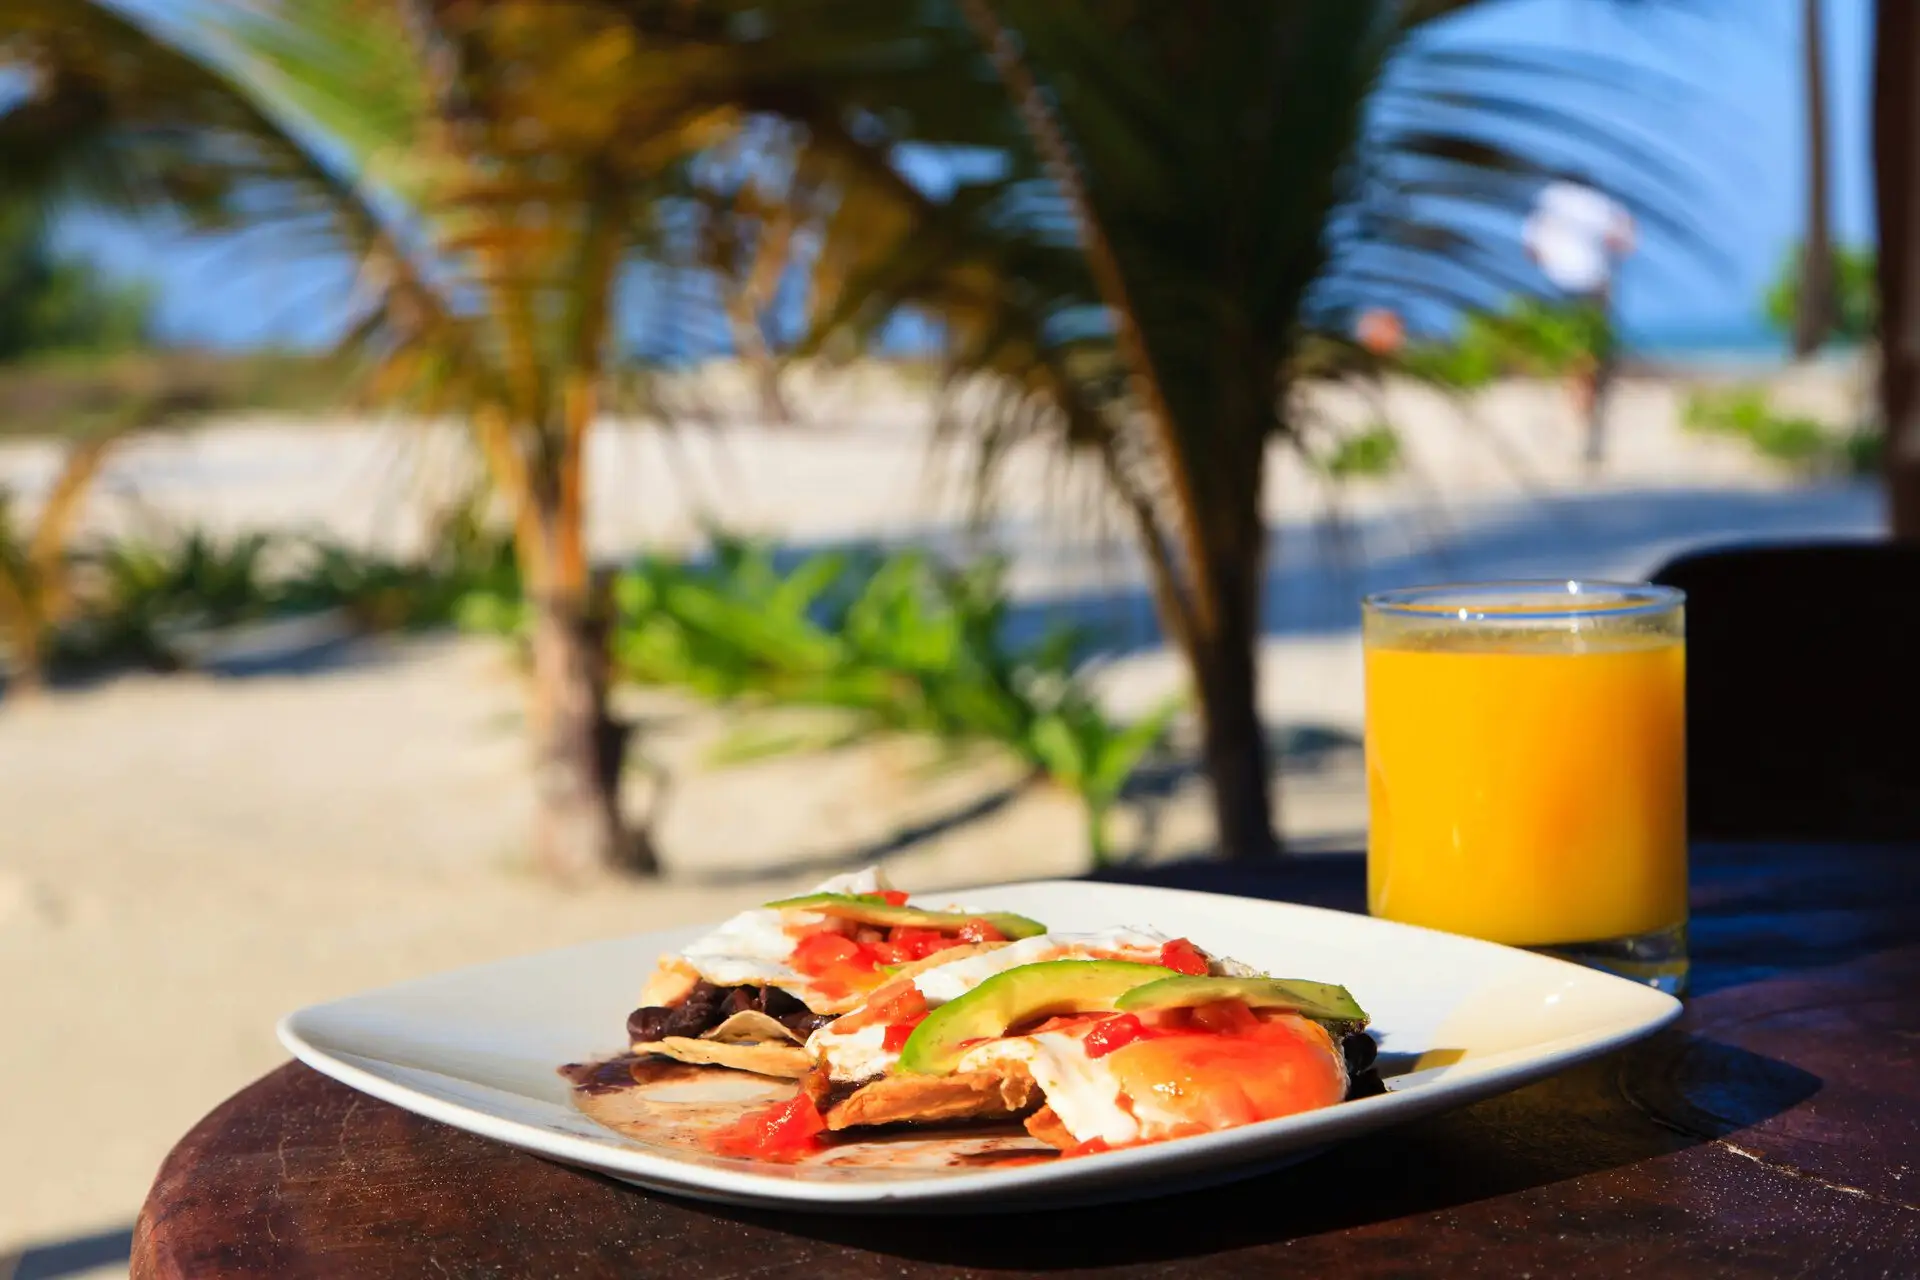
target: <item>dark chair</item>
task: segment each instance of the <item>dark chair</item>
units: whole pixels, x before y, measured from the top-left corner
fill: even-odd
[[[1666,565],[1654,580],[1687,592],[1689,817],[1695,838],[1920,841],[1920,546],[1888,542],[1731,547],[1688,554]]]

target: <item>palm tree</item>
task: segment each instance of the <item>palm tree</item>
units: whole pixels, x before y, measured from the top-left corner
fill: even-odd
[[[1837,308],[1835,265],[1830,226],[1830,174],[1826,102],[1822,0],[1802,0],[1802,45],[1806,110],[1808,182],[1806,229],[1799,262],[1801,276],[1792,336],[1795,357],[1804,359],[1820,348],[1834,327]]]
[[[1091,457],[1135,529],[1164,631],[1186,660],[1200,707],[1202,747],[1222,850],[1242,859],[1276,854],[1269,753],[1258,711],[1257,643],[1265,625],[1262,591],[1269,540],[1263,486],[1270,445],[1300,446],[1305,421],[1300,392],[1314,381],[1379,367],[1349,340],[1357,316],[1382,300],[1403,313],[1479,307],[1532,286],[1486,214],[1518,211],[1543,181],[1574,168],[1534,156],[1516,122],[1574,139],[1595,162],[1625,157],[1643,185],[1624,194],[1654,221],[1685,175],[1642,143],[1545,99],[1540,90],[1572,75],[1620,85],[1618,64],[1433,45],[1427,28],[1472,0],[1146,4],[1087,0],[960,0],[959,7],[994,64],[1029,139],[1000,177],[963,186],[946,202],[919,196],[897,236],[868,238],[806,348],[837,332],[871,333],[899,305],[922,306],[947,320],[950,363],[970,389],[986,375],[994,391],[964,397],[989,465],[1020,435],[1041,435]]]
[[[379,403],[465,418],[513,518],[519,565],[533,604],[531,718],[540,794],[538,845],[544,864],[563,876],[608,866],[651,871],[652,854],[622,819],[617,795],[626,735],[608,713],[606,660],[584,542],[584,437],[609,376],[617,289],[624,267],[659,234],[650,193],[680,156],[726,125],[662,92],[664,51],[642,51],[625,25],[596,6],[303,0],[224,14],[225,24],[180,33],[147,27],[103,3],[0,1],[0,46],[35,91],[0,132],[0,157],[10,175],[31,175],[44,197],[91,200],[145,213],[161,203],[205,222],[240,222],[281,235],[294,252],[348,252],[360,265],[360,299],[345,345],[365,359],[369,395]]]
[[[1267,445],[1299,442],[1299,387],[1366,362],[1339,334],[1384,293],[1400,307],[1476,305],[1525,283],[1486,236],[1484,212],[1514,208],[1558,168],[1530,157],[1505,129],[1516,112],[1607,152],[1622,140],[1528,92],[1583,68],[1510,55],[1423,51],[1413,75],[1395,75],[1427,24],[1472,0],[1148,4],[1067,0],[903,5],[897,0],[256,0],[223,28],[183,35],[144,28],[100,0],[0,0],[0,50],[33,94],[0,122],[0,165],[37,190],[273,225],[349,252],[362,266],[362,304],[349,344],[367,358],[378,400],[465,418],[513,515],[519,560],[534,606],[533,729],[542,778],[542,855],[557,872],[649,861],[620,821],[617,788],[624,734],[607,713],[604,647],[583,537],[584,434],[616,374],[618,296],[636,259],[709,260],[717,230],[742,217],[761,253],[785,255],[784,218],[804,217],[815,235],[812,346],[837,333],[869,333],[901,302],[930,306],[947,320],[957,365],[992,375],[987,454],[1022,431],[1044,431],[1093,457],[1137,530],[1165,626],[1194,673],[1223,848],[1255,858],[1276,850],[1255,664],[1268,533],[1261,504]],[[904,142],[990,151],[1004,173],[933,199],[897,163]],[[714,177],[709,159],[769,120],[792,130],[770,160]],[[727,256],[750,317],[771,274]],[[1628,146],[1656,186],[1663,171]]]
[[[653,853],[621,817],[618,788],[628,731],[610,716],[604,610],[585,548],[585,440],[597,407],[627,378],[616,319],[638,264],[721,267],[738,333],[749,336],[785,255],[785,225],[836,180],[839,139],[857,152],[850,113],[882,106],[898,86],[929,71],[941,42],[914,31],[891,0],[784,0],[782,40],[768,42],[757,4],[598,0],[203,0],[198,27],[150,27],[103,0],[0,0],[0,60],[28,91],[0,120],[0,166],[21,193],[145,214],[164,207],[203,225],[236,224],[278,236],[285,251],[344,253],[360,266],[357,308],[343,346],[363,360],[370,402],[468,422],[493,486],[511,513],[519,568],[532,607],[530,720],[539,780],[539,853],[563,877],[605,867],[653,871]],[[814,139],[773,181],[766,155],[727,165],[753,130],[781,120],[812,126]],[[777,185],[780,205],[757,194]]]
[[[1884,458],[1892,534],[1902,539],[1920,539],[1920,285],[1915,282],[1920,266],[1920,79],[1913,74],[1920,61],[1920,10],[1884,0],[1876,6],[1872,123],[1872,141],[1879,236],[1877,275],[1879,292],[1880,408],[1885,435]]]

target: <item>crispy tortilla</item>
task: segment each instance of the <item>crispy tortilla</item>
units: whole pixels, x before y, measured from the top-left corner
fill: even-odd
[[[1031,1136],[1061,1150],[1065,1150],[1076,1145],[1076,1140],[1050,1105],[1045,1105],[1027,1117],[1023,1125]]]
[[[805,1050],[798,1045],[787,1043],[726,1043],[681,1037],[666,1037],[659,1041],[634,1044],[634,1053],[659,1055],[690,1064],[719,1067],[777,1078],[798,1079],[806,1074],[811,1065]]]
[[[796,1079],[805,1074],[811,1064],[798,1036],[768,1014],[750,1010],[736,1013],[698,1038],[668,1036],[653,1042],[635,1042],[631,1047],[635,1054],[655,1054],[691,1064],[716,1066],[774,1077]]]
[[[640,1007],[666,1007],[685,1001],[700,981],[700,975],[688,961],[676,955],[661,956],[655,971],[650,977],[639,999]]]
[[[823,1112],[829,1130],[840,1130],[860,1126],[943,1123],[964,1120],[1014,1119],[1033,1107],[1042,1095],[1025,1065],[1018,1062],[996,1063],[992,1068],[940,1077],[908,1074],[880,1076]]]
[[[753,1010],[734,1013],[718,1025],[703,1033],[699,1039],[726,1044],[764,1043],[800,1045],[804,1041],[783,1024],[768,1014]]]
[[[801,1038],[768,1014],[750,1010],[736,1013],[697,1038],[669,1036],[657,1041],[631,1043],[632,1053],[659,1055],[690,1064],[713,1066],[779,1078],[799,1079],[812,1067]],[[665,956],[650,979],[642,997],[643,1005],[664,1006],[684,999],[702,977],[681,957]],[[907,979],[926,970],[1006,945],[1002,942],[961,944],[903,966],[888,977],[890,982]],[[843,1013],[866,1000],[865,992],[834,1003],[822,1012]]]

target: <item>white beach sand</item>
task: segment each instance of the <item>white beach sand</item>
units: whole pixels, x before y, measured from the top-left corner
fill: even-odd
[[[721,915],[820,873],[812,869],[997,796],[1010,774],[992,759],[928,777],[921,748],[897,742],[716,772],[701,757],[724,727],[717,714],[663,694],[636,695],[645,751],[673,777],[658,836],[672,873],[665,883],[562,892],[534,877],[523,856],[530,796],[516,732],[517,690],[500,650],[483,641],[445,638],[358,646],[258,675],[127,676],[0,709],[0,1277],[7,1252],[128,1226],[162,1155],[203,1112],[284,1057],[271,1036],[275,1018],[294,1007],[404,977],[586,939]],[[1614,459],[1592,485],[1576,473],[1577,437],[1552,387],[1503,386],[1475,403],[1471,430],[1445,401],[1403,390],[1391,404],[1417,472],[1347,491],[1354,565],[1315,522],[1318,485],[1291,460],[1278,461],[1271,506],[1279,530],[1264,706],[1276,724],[1358,733],[1361,695],[1351,604],[1362,587],[1454,576],[1643,575],[1680,547],[1728,536],[1868,533],[1879,527],[1879,497],[1867,486],[1794,487],[1734,445],[1681,434],[1672,381],[1628,382],[1615,400]],[[639,427],[605,429],[595,443],[593,543],[603,553],[693,545],[703,509],[734,527],[807,543],[862,536],[955,538],[959,486],[927,486],[925,404],[873,371],[868,382],[800,395],[808,423],[685,428],[671,441]],[[138,443],[117,458],[89,513],[94,528],[190,521],[219,528],[321,526],[348,537],[404,544],[412,534],[406,447],[426,439],[455,457],[456,438],[397,426],[252,422]],[[927,887],[1071,873],[1082,866],[1080,813],[1067,797],[1030,789],[889,859],[899,883]],[[1015,589],[1032,608],[1126,596],[1123,623],[1141,613],[1128,555],[1099,548],[1034,456],[1010,466],[996,535],[1016,555]],[[1356,759],[1293,760],[1281,787],[1288,834],[1355,847],[1365,820]],[[1178,666],[1149,647],[1119,658],[1102,677],[1116,707],[1139,708],[1178,684]],[[1166,802],[1149,850],[1156,857],[1203,847],[1205,810],[1191,781]],[[1827,367],[1793,376],[1782,392],[1839,419],[1850,411],[1848,377]],[[0,480],[30,495],[52,470],[52,446],[0,445]],[[1142,825],[1137,805],[1115,824],[1122,849],[1132,848]],[[718,413],[743,400],[720,384]]]

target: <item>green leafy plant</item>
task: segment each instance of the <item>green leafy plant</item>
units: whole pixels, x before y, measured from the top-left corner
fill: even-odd
[[[1008,608],[1004,561],[989,557],[955,570],[918,551],[835,550],[816,553],[785,567],[764,542],[716,534],[711,556],[693,563],[646,556],[614,579],[612,652],[619,675],[637,682],[683,688],[710,700],[747,706],[807,706],[839,712],[830,725],[814,732],[759,733],[750,728],[719,745],[714,763],[738,763],[798,750],[830,748],[879,731],[927,735],[951,746],[991,742],[1077,796],[1087,808],[1089,848],[1097,862],[1110,857],[1105,818],[1141,761],[1163,741],[1178,701],[1130,725],[1108,719],[1086,687],[1082,673],[1088,637],[1059,627],[1028,646],[1004,641]],[[522,620],[503,595],[471,596],[464,606],[470,624],[506,631]]]
[[[1832,336],[1841,342],[1860,343],[1872,341],[1877,333],[1879,303],[1876,254],[1871,247],[1836,247],[1833,252],[1836,321]],[[1766,320],[1776,331],[1792,332],[1799,306],[1803,274],[1801,263],[1802,245],[1796,244],[1788,250],[1765,294],[1763,304]]]
[[[1688,399],[1682,421],[1688,431],[1743,439],[1760,455],[1802,474],[1870,474],[1879,466],[1879,433],[1864,428],[1843,434],[1812,416],[1777,413],[1763,388],[1745,386],[1719,390],[1697,390]]]
[[[87,259],[57,254],[50,241],[45,209],[15,199],[0,206],[0,295],[7,303],[0,311],[0,363],[40,353],[121,351],[141,344],[146,338],[153,308],[153,290],[149,285],[114,281]]]
[[[1382,478],[1394,474],[1403,464],[1400,437],[1390,424],[1381,422],[1372,424],[1355,433],[1342,436],[1331,450],[1316,458],[1316,465],[1325,475],[1338,480]]]
[[[1512,302],[1503,312],[1469,312],[1454,340],[1409,348],[1398,360],[1410,374],[1460,390],[1479,389],[1504,376],[1557,377],[1602,357],[1614,339],[1607,316],[1591,305],[1525,297]]]
[[[82,608],[60,637],[59,653],[65,662],[88,668],[132,664],[170,671],[188,664],[178,642],[182,635],[264,619],[282,610],[284,601],[279,585],[268,576],[267,563],[284,541],[271,533],[253,532],[223,540],[196,528],[164,541],[140,539],[110,542],[89,550],[83,558],[89,581]]]
[[[519,599],[519,580],[510,537],[472,524],[457,512],[434,531],[426,557],[405,559],[351,547],[326,538],[303,539],[262,530],[221,538],[197,528],[164,539],[134,539],[106,542],[75,556],[81,587],[55,639],[53,653],[62,663],[87,668],[130,664],[171,671],[189,664],[182,637],[264,620],[339,610],[363,632],[381,632],[443,626],[455,621],[469,598]]]
[[[1185,698],[1170,699],[1145,716],[1128,724],[1112,721],[1091,700],[1076,697],[1035,720],[1025,742],[1055,782],[1074,792],[1086,806],[1090,856],[1097,867],[1111,862],[1106,819],[1123,788],[1147,757],[1164,742],[1174,717],[1183,707]]]
[[[398,558],[323,540],[310,542],[308,566],[285,587],[290,611],[303,612],[335,608],[343,610],[357,628],[371,633],[458,625],[471,629],[518,630],[520,587],[511,541],[503,536],[493,543],[459,550],[440,547],[425,559]],[[513,601],[515,626],[478,626],[484,601]]]

